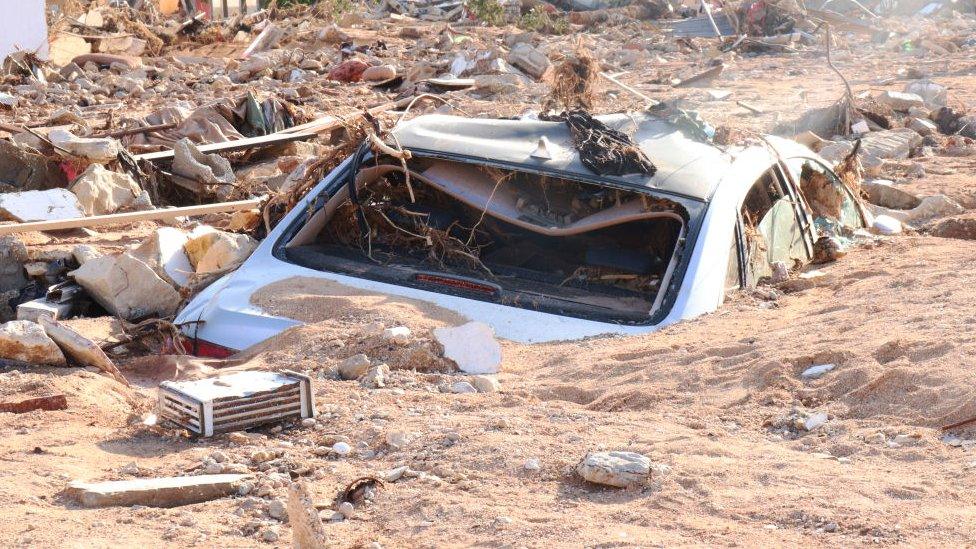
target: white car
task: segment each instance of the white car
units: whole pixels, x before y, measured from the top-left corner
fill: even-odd
[[[686,136],[678,127],[651,113],[599,116],[601,122],[630,136],[657,168],[653,175],[598,175],[584,165],[564,123],[534,120],[488,120],[428,114],[399,125],[392,141],[412,154],[406,162],[363,148],[327,175],[280,222],[242,266],[205,289],[183,309],[176,320],[193,343],[194,354],[218,357],[249,347],[300,322],[268,314],[251,304],[251,297],[264,286],[294,277],[315,277],[367,291],[422,300],[491,326],[498,337],[525,343],[568,340],[604,334],[640,334],[717,309],[730,288],[753,285],[779,262],[791,269],[811,260],[819,227],[864,227],[865,214],[859,202],[819,156],[795,142],[769,136],[754,146],[728,150]]]

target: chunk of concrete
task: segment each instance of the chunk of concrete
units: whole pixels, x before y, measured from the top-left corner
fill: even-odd
[[[884,104],[899,112],[906,112],[912,107],[920,107],[925,105],[923,98],[915,93],[908,93],[892,91],[885,91],[876,98],[880,103]]]
[[[862,144],[860,152],[861,156],[868,156],[880,159],[903,159],[908,158],[912,150],[922,145],[923,137],[910,128],[898,128],[895,129],[867,133],[862,139]]]
[[[48,336],[40,325],[33,322],[21,320],[15,320],[0,325],[0,358],[20,361],[38,365],[66,366],[65,356],[55,342]]]
[[[907,83],[903,92],[917,95],[923,99],[925,105],[929,110],[947,106],[948,102],[948,93],[947,88],[928,79],[922,79]]]
[[[292,529],[293,545],[294,549],[324,549],[331,546],[328,542],[324,526],[320,518],[317,510],[303,483],[292,483],[289,487],[289,492],[287,504],[288,521]]]
[[[190,238],[188,234],[174,227],[164,227],[158,229],[148,238],[132,251],[132,254],[147,264],[163,279],[174,286],[181,287],[188,287],[190,276],[194,273],[194,269],[184,249]]]
[[[633,452],[617,451],[609,452],[591,452],[577,466],[577,473],[587,481],[608,486],[625,488],[640,485],[646,482],[650,477],[652,463],[650,459],[645,456]]]
[[[186,243],[184,247],[190,262],[194,266],[195,272],[200,274],[233,270],[246,260],[258,245],[257,241],[246,235],[217,231],[213,231],[191,239]]]
[[[822,145],[818,152],[821,157],[835,165],[845,159],[853,150],[853,143],[844,141],[829,141]]]
[[[105,163],[115,160],[122,149],[118,141],[110,138],[85,138],[76,136],[67,130],[55,129],[48,133],[48,138],[59,152],[65,152],[70,155],[86,159],[95,162]]]
[[[71,185],[69,189],[77,198],[86,215],[101,215],[114,213],[120,209],[130,206],[141,194],[142,190],[132,177],[127,174],[110,171],[99,164],[92,164]]]
[[[72,302],[60,303],[50,301],[45,298],[39,298],[27,302],[18,304],[16,311],[16,319],[34,322],[38,322],[41,316],[57,319],[63,318],[70,314],[74,305]]]
[[[919,133],[920,135],[925,136],[933,135],[939,132],[936,124],[927,118],[913,117],[907,120],[906,127]]]
[[[873,180],[864,182],[860,185],[867,195],[867,201],[872,204],[898,210],[910,210],[919,206],[922,200],[918,196],[893,186],[890,181],[878,180]]]
[[[111,313],[128,320],[133,320],[147,316],[168,316],[174,313],[180,302],[180,295],[175,289],[157,275],[155,271],[145,263],[129,253],[125,253],[118,256],[104,256],[88,261],[78,269],[69,274],[101,305]]]
[[[113,362],[97,344],[54,319],[43,315],[37,320],[50,338],[69,356],[83,366],[89,366],[97,368],[125,385],[130,385]]]
[[[47,411],[64,410],[68,408],[67,400],[65,394],[53,394],[44,396],[15,400],[8,400],[0,401],[0,412],[15,413],[26,413],[40,410]]]
[[[508,62],[537,79],[542,78],[550,69],[551,63],[544,53],[531,45],[523,42],[515,45],[510,51],[508,57]]]
[[[174,147],[173,173],[200,183],[206,186],[219,197],[224,198],[230,195],[236,182],[236,177],[228,160],[216,154],[206,154],[200,151],[194,143],[185,138],[177,142]]]
[[[115,506],[128,506],[139,505],[153,507],[173,507],[197,503],[234,495],[248,475],[238,474],[210,475],[173,477],[92,483],[73,481],[67,487],[66,494],[75,499],[83,506],[89,508]]]
[[[79,202],[75,195],[65,189],[51,189],[43,191],[31,191],[0,194],[0,218],[19,222],[44,221],[86,217]]]
[[[495,337],[493,329],[485,323],[479,322],[471,322],[457,327],[445,327],[434,329],[435,339],[444,347],[444,356],[456,363],[461,371],[472,374],[491,374],[496,373],[500,370],[502,358],[501,347]]]

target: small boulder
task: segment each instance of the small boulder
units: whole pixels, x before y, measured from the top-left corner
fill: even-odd
[[[397,73],[396,68],[391,65],[381,65],[377,66],[372,66],[364,70],[362,74],[362,80],[369,82],[381,82],[389,80],[396,77]]]
[[[163,227],[158,229],[131,252],[135,256],[147,264],[164,280],[177,287],[189,287],[189,277],[194,273],[194,269],[184,249],[190,237],[185,232],[173,227]]]
[[[496,377],[484,375],[471,376],[470,381],[471,385],[475,387],[478,392],[483,393],[490,393],[497,392],[500,388],[500,384]]]
[[[477,393],[478,391],[472,384],[466,381],[460,381],[452,384],[450,388],[452,393],[458,394]]]
[[[877,100],[881,103],[890,107],[895,111],[906,112],[912,107],[921,107],[926,104],[922,97],[913,93],[908,93],[892,91],[885,91],[878,96]]]
[[[181,300],[179,293],[171,286],[157,275],[155,271],[145,263],[129,253],[124,253],[118,256],[104,256],[86,261],[80,268],[70,273],[79,284],[101,305],[112,314],[130,320],[150,315],[165,317],[174,314]]]
[[[912,117],[907,122],[905,126],[915,131],[924,137],[925,136],[933,135],[937,133],[938,129],[937,125],[927,118],[922,118]]]
[[[527,43],[520,42],[511,49],[508,56],[508,62],[535,78],[538,79],[542,78],[551,69],[551,63],[547,57],[543,52]]]
[[[132,177],[127,174],[109,171],[99,164],[93,164],[73,182],[69,189],[77,198],[86,215],[99,215],[110,214],[129,206],[140,196],[142,190]]]
[[[24,320],[15,320],[0,325],[0,358],[25,362],[38,365],[66,366],[67,362],[65,357],[58,345],[46,334],[44,328],[39,324]]]
[[[4,193],[0,194],[0,219],[24,222],[82,218],[86,217],[76,196],[67,190],[58,188],[41,191],[33,191]]]
[[[943,86],[927,79],[922,79],[907,83],[903,92],[909,94],[913,94],[922,98],[926,107],[930,109],[934,109],[947,106],[948,102],[948,90]]]
[[[344,359],[339,365],[338,369],[340,377],[345,380],[354,380],[358,379],[367,373],[371,364],[369,358],[364,354],[357,354]]]
[[[591,452],[576,466],[577,473],[584,479],[593,483],[616,487],[626,488],[643,484],[649,480],[651,471],[652,463],[650,459],[638,453],[622,451],[612,451],[610,452]]]
[[[183,247],[196,273],[207,273],[233,270],[246,260],[258,245],[257,241],[247,235],[231,233],[220,231],[210,231],[196,237],[191,237]]]

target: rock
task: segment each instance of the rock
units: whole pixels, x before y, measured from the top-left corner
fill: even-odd
[[[340,456],[345,456],[350,454],[352,450],[351,446],[348,443],[340,441],[335,443],[332,447],[332,451],[336,454]]]
[[[124,253],[118,256],[104,256],[87,261],[78,269],[69,274],[101,305],[112,314],[130,320],[151,315],[164,317],[174,314],[181,300],[179,293],[171,286],[157,275],[153,269],[129,253]]]
[[[25,244],[13,235],[0,237],[0,291],[17,291],[26,286],[28,282],[25,276],[23,266],[29,259],[27,248]]]
[[[924,118],[919,118],[913,117],[907,121],[906,126],[923,136],[935,135],[938,131],[936,124],[929,120]]]
[[[399,345],[405,345],[409,342],[409,338],[411,334],[411,330],[407,327],[399,326],[400,327],[387,328],[382,331],[381,336],[383,339]]]
[[[625,488],[640,485],[646,482],[650,477],[652,463],[650,459],[645,456],[633,452],[619,451],[609,452],[591,452],[577,466],[576,471],[584,479],[590,482],[609,486]]]
[[[947,106],[948,102],[948,93],[945,87],[927,79],[922,79],[907,83],[903,91],[908,94],[913,94],[921,97],[926,107],[930,109],[935,109]]]
[[[337,511],[342,514],[345,519],[349,519],[354,516],[355,510],[353,504],[347,501],[339,504]]]
[[[130,253],[148,265],[165,281],[177,287],[188,287],[190,282],[190,276],[194,273],[194,269],[184,249],[190,238],[185,232],[173,227],[163,227],[158,229]]]
[[[364,70],[361,76],[362,80],[369,82],[381,82],[395,78],[397,74],[396,68],[391,65],[381,65],[370,67]]]
[[[137,505],[153,507],[172,507],[207,501],[236,494],[239,485],[247,476],[237,474],[211,475],[175,477],[89,483],[78,481],[71,482],[65,491],[68,496],[76,500],[84,507],[130,506]]]
[[[287,515],[287,511],[284,503],[281,500],[275,499],[268,503],[268,513],[270,517],[279,520],[285,519]]]
[[[910,210],[897,210],[869,204],[869,208],[874,215],[887,215],[905,224],[921,224],[934,218],[955,215],[963,212],[964,208],[956,201],[944,195],[934,195],[922,198],[918,206]]]
[[[877,234],[886,235],[892,235],[901,233],[903,229],[901,222],[894,218],[887,215],[876,215],[871,226],[872,231]]]
[[[541,470],[541,464],[539,459],[535,458],[530,458],[523,463],[523,469],[527,471],[534,472]]]
[[[470,383],[479,393],[490,393],[497,392],[500,388],[500,383],[494,376],[480,375],[476,375],[470,377]]]
[[[495,338],[493,329],[485,323],[479,322],[470,322],[461,326],[455,327],[445,327],[434,329],[435,339],[444,347],[444,356],[456,363],[461,371],[470,374],[491,374],[500,372],[502,357],[500,344]]]
[[[33,322],[22,320],[15,320],[0,325],[0,358],[15,360],[37,365],[65,366],[67,363],[64,355],[56,343],[45,332],[41,325]]]
[[[912,107],[921,107],[925,105],[923,98],[916,94],[912,93],[907,93],[892,91],[885,91],[876,98],[879,102],[890,107],[895,111],[906,112]]]
[[[72,256],[79,265],[82,265],[88,261],[102,256],[101,252],[92,246],[83,244],[79,244],[72,248]]]
[[[472,384],[466,381],[460,381],[452,384],[450,388],[452,393],[458,394],[473,393],[477,393],[478,391]]]
[[[349,59],[339,64],[330,70],[327,76],[328,79],[346,83],[359,82],[362,78],[364,73],[370,66],[363,61],[356,59]]]
[[[366,374],[371,364],[369,358],[364,354],[357,354],[344,359],[339,365],[338,369],[340,377],[345,380],[356,380]]]
[[[398,431],[391,431],[386,434],[385,439],[386,443],[391,447],[395,449],[403,449],[413,438],[409,433]]]
[[[107,170],[100,164],[92,164],[71,185],[69,189],[77,198],[86,215],[101,215],[113,213],[132,204],[143,191],[132,177],[127,174],[114,172]]]
[[[121,150],[121,146],[118,141],[108,138],[84,138],[76,136],[67,130],[55,129],[48,133],[48,138],[59,152],[64,151],[71,155],[89,160],[93,162],[106,163],[115,160]]]
[[[130,385],[113,362],[96,343],[54,319],[43,315],[37,320],[48,336],[69,356],[81,365],[92,367],[104,372],[125,385]]]
[[[232,232],[240,232],[238,231],[249,232],[259,227],[263,220],[260,211],[256,209],[250,210],[242,210],[233,213],[228,223],[227,229]]]
[[[803,423],[803,428],[807,431],[813,431],[824,425],[828,420],[828,414],[824,412],[816,412],[806,418]]]
[[[191,236],[184,246],[188,258],[196,273],[202,273],[220,272],[234,270],[243,263],[258,246],[258,242],[249,236],[221,231],[211,231],[196,237]]]
[[[948,238],[953,238],[967,240],[976,240],[976,217],[968,216],[962,216],[943,219],[929,228],[929,234],[939,237]]]
[[[267,528],[262,531],[261,536],[261,540],[269,543],[273,543],[279,539],[279,535],[273,528]]]
[[[536,48],[526,43],[522,42],[515,45],[510,51],[508,57],[508,62],[537,79],[541,78],[549,71],[551,64],[546,55]]]
[[[863,137],[860,155],[872,157],[883,160],[888,159],[903,159],[908,158],[912,150],[921,146],[923,139],[917,132],[908,128],[898,128],[868,133]]]
[[[524,77],[514,74],[485,74],[481,75],[474,75],[475,90],[498,94],[513,93],[518,91],[522,86]]]
[[[882,180],[864,181],[861,186],[867,195],[867,201],[872,204],[889,208],[901,210],[910,210],[919,206],[921,202],[921,198],[898,188],[892,185],[890,181]]]
[[[361,383],[364,387],[376,389],[385,387],[386,380],[390,374],[390,369],[387,364],[383,363],[370,368],[362,378]]]
[[[195,144],[185,137],[174,144],[174,156],[172,166],[173,173],[204,185],[206,190],[214,192],[219,199],[226,199],[235,188],[236,178],[228,160],[217,154],[206,154],[200,151]]]
[[[836,368],[836,364],[823,364],[809,367],[800,374],[802,378],[808,380],[817,379]]]
[[[296,549],[325,549],[330,546],[327,540],[323,524],[305,485],[297,482],[289,485],[287,506],[288,516],[288,521],[291,526],[293,539],[292,546]]]
[[[771,282],[775,284],[789,280],[789,269],[787,265],[784,261],[776,261],[771,264]]]
[[[48,189],[50,190],[4,193],[0,194],[0,219],[23,222],[81,218],[86,217],[76,196],[65,189]]]

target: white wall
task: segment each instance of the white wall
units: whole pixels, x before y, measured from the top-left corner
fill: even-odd
[[[46,59],[48,54],[48,43],[47,28],[45,16],[45,0],[0,0],[0,6],[3,12],[0,18],[0,60],[4,59],[11,53],[18,50],[37,50],[38,54],[42,59]]]

